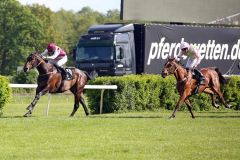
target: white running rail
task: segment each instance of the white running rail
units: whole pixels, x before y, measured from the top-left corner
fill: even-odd
[[[84,89],[100,89],[101,91],[100,105],[100,109],[99,113],[102,114],[103,102],[103,95],[105,90],[108,89],[116,90],[117,89],[117,85],[85,85]],[[8,85],[12,88],[37,88],[37,84],[10,84]],[[46,115],[48,115],[50,104],[50,98],[51,100],[50,93],[48,99],[48,104],[46,110]]]

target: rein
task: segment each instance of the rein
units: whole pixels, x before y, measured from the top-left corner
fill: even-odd
[[[48,72],[44,74],[40,74],[38,75],[39,77],[47,75],[54,73],[55,72]],[[45,62],[42,58],[39,63],[38,63],[36,67],[37,67],[41,64]]]
[[[43,60],[42,60],[37,64],[36,68],[37,67],[42,63],[45,61]]]
[[[38,75],[39,77],[44,76],[49,74],[53,74],[55,72],[49,72],[45,74]]]

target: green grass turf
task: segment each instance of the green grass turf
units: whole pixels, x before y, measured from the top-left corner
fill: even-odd
[[[45,114],[48,96],[43,96],[40,100],[35,109],[32,117],[28,118],[22,117],[28,104],[32,101],[33,96],[14,96],[12,102],[8,104],[4,110],[3,117],[0,118],[0,159],[12,160],[24,159],[64,159],[69,160],[73,159],[82,160],[159,160],[215,160],[240,160],[240,112],[236,111],[195,112],[196,119],[190,118],[190,113],[186,112],[178,112],[176,119],[172,120],[167,119],[171,113],[170,111],[128,113],[116,114],[91,115],[86,117],[81,106],[73,118],[68,117],[72,110],[73,103],[73,99],[72,95],[60,95],[52,97],[48,118]]]

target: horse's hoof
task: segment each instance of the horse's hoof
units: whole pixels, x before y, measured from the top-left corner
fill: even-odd
[[[231,109],[232,107],[233,106],[228,104],[228,105],[224,107],[227,109]]]
[[[171,120],[175,118],[175,116],[170,116],[169,119]]]
[[[30,115],[31,114],[27,113],[22,116],[24,117],[30,117]]]
[[[24,117],[30,117],[32,113],[32,111],[28,111],[25,115],[24,113]]]
[[[216,104],[214,105],[213,106],[217,109],[221,108],[219,107],[221,106]]]

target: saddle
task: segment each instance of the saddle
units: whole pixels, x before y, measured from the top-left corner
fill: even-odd
[[[61,73],[63,81],[64,80],[72,80],[73,78],[73,73],[72,68],[68,67],[70,68],[65,68],[57,65],[55,64],[54,63],[55,68],[56,66],[57,72]]]

